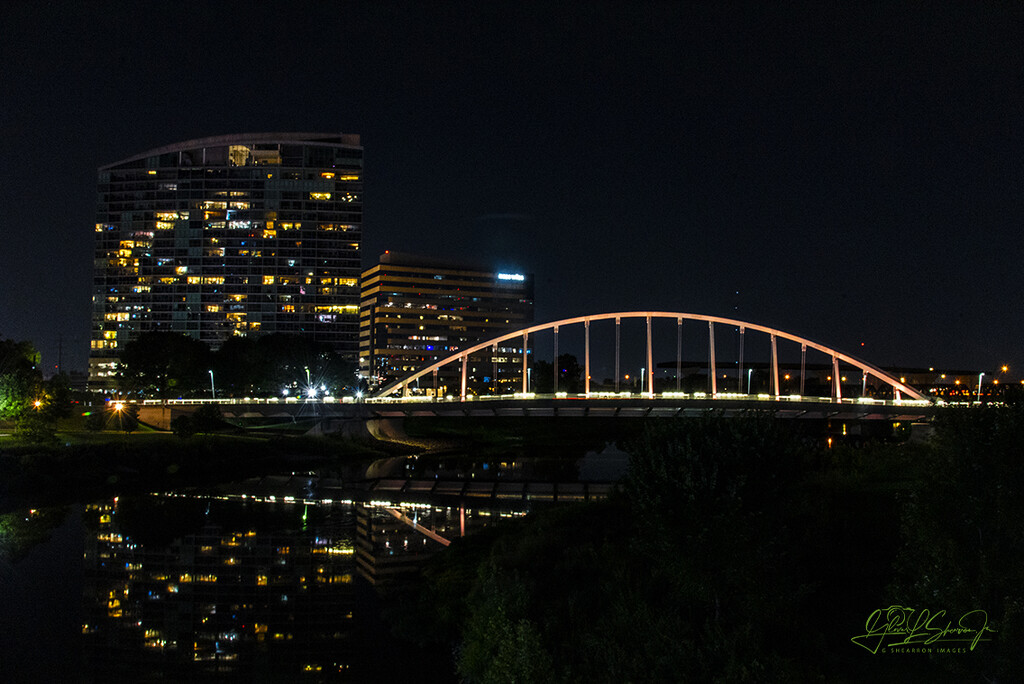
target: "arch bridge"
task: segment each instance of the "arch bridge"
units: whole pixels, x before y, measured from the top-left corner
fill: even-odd
[[[779,380],[778,340],[799,344],[801,353],[800,396],[805,390],[807,349],[811,349],[831,358],[830,401],[843,402],[840,363],[857,368],[862,374],[862,388],[866,388],[868,377],[874,377],[892,390],[894,399],[898,404],[906,397],[913,401],[932,403],[927,397],[890,374],[860,359],[800,336],[770,327],[729,318],[701,314],[655,311],[632,311],[579,316],[536,325],[503,334],[456,352],[386,386],[376,394],[377,398],[409,395],[411,385],[431,373],[436,384],[438,370],[452,364],[461,364],[460,400],[467,400],[467,367],[471,355],[490,350],[495,355],[499,344],[513,340],[521,340],[522,370],[521,394],[517,393],[516,398],[531,398],[528,385],[528,350],[531,337],[541,332],[551,331],[554,336],[554,392],[558,396],[558,336],[560,329],[581,324],[584,331],[584,396],[591,396],[591,358],[590,327],[593,322],[615,320],[615,375],[619,378],[620,358],[620,324],[623,319],[643,319],[646,323],[646,366],[643,381],[646,386],[645,397],[655,398],[655,376],[652,335],[652,321],[656,319],[675,320],[677,331],[676,360],[676,382],[678,391],[682,366],[682,331],[684,322],[707,323],[708,345],[708,371],[711,398],[735,398],[742,395],[741,379],[743,373],[745,336],[748,331],[766,335],[770,341],[771,357],[769,366],[770,398],[783,400]],[[738,330],[737,393],[719,392],[715,339],[715,326],[727,326]]]

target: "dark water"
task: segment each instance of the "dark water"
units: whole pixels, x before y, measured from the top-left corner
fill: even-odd
[[[0,682],[82,681],[87,682],[244,681],[248,682],[413,681],[455,681],[451,654],[396,641],[381,620],[377,589],[399,583],[446,543],[503,519],[525,514],[525,505],[516,502],[495,506],[462,501],[403,501],[400,492],[361,501],[300,494],[286,488],[275,494],[244,487],[210,496],[150,495],[106,500],[56,511],[35,511],[6,516],[9,537],[0,571]],[[50,515],[50,528],[40,532],[42,515]],[[17,542],[32,546],[26,554],[11,540],[20,535]],[[24,530],[46,538],[41,544]]]

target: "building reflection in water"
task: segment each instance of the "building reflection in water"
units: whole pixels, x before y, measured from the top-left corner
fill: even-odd
[[[127,500],[114,499],[87,507],[83,636],[86,681],[353,681],[373,655],[359,633],[367,610],[356,585],[359,575],[375,586],[400,578],[453,540],[502,519],[525,515],[525,507],[468,508],[456,502],[441,505],[384,500],[361,501],[228,495],[202,499],[170,495],[155,495]]]

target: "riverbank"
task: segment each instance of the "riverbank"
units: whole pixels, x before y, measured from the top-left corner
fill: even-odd
[[[166,432],[148,431],[129,434],[110,432],[58,432],[58,443],[46,445],[29,444],[11,437],[0,438],[0,513],[18,509],[57,506],[122,494],[161,491],[214,484],[252,477],[303,470],[353,471],[376,459],[397,453],[395,447],[382,442],[335,439],[324,437],[253,436],[242,434],[200,434],[184,440]]]

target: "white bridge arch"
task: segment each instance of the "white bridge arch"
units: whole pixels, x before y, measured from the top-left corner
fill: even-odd
[[[775,397],[780,396],[779,367],[776,341],[780,338],[801,344],[801,384],[803,384],[807,348],[813,349],[831,357],[833,370],[832,399],[842,400],[839,362],[854,366],[866,376],[873,376],[891,387],[898,400],[903,393],[912,399],[930,401],[926,396],[882,370],[862,360],[800,336],[765,326],[729,318],[700,314],[654,311],[631,311],[580,316],[549,322],[502,334],[486,341],[458,351],[405,377],[390,384],[377,393],[377,397],[386,397],[400,391],[407,395],[409,386],[420,378],[449,364],[461,361],[462,367],[460,398],[465,399],[467,379],[466,367],[470,355],[492,348],[505,341],[521,338],[523,351],[523,394],[527,393],[527,351],[530,334],[553,330],[555,367],[558,359],[558,332],[561,327],[582,324],[585,330],[584,383],[585,394],[590,395],[590,323],[596,321],[614,320],[616,324],[616,370],[619,366],[618,325],[622,319],[646,319],[646,347],[647,361],[646,372],[647,394],[654,397],[654,376],[651,327],[652,319],[674,319],[677,323],[677,348],[681,349],[681,331],[683,321],[707,322],[709,339],[709,372],[712,396],[718,395],[714,336],[715,324],[738,328],[740,335],[738,376],[742,375],[743,353],[743,336],[748,329],[769,335],[771,343],[771,386]],[[556,368],[555,389],[557,394],[557,372]],[[680,360],[677,354],[677,369]]]

